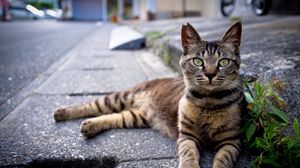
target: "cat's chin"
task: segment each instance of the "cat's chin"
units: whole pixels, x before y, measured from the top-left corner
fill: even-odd
[[[205,87],[207,90],[212,91],[217,89],[221,86],[217,85],[209,84],[210,85],[206,85]]]

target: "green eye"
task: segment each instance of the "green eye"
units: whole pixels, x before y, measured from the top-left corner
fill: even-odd
[[[229,63],[229,59],[225,58],[223,60],[222,58],[219,62],[219,66],[224,67],[228,65]]]
[[[203,60],[199,58],[195,58],[194,57],[193,62],[196,66],[202,66],[203,64]]]

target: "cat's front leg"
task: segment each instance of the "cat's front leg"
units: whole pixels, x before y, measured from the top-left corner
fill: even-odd
[[[178,140],[177,138],[177,143],[179,162],[179,168],[200,168],[200,164],[199,163],[200,159],[200,155],[198,149],[198,142],[192,136],[181,133],[180,134]]]
[[[119,113],[115,113],[101,116],[89,119],[87,119],[82,122],[81,129],[82,134],[86,137],[92,137],[96,135],[96,134],[106,130],[118,128],[141,128],[148,127],[148,121],[145,116],[144,112],[137,109],[129,109]]]
[[[238,159],[240,153],[240,149],[241,143],[239,139],[233,139],[231,140],[226,140],[222,142],[217,145],[216,150],[217,151],[213,161],[213,168],[233,168],[235,165]]]
[[[179,136],[177,140],[177,148],[179,159],[179,168],[200,168],[200,151],[199,153],[200,145],[200,137],[195,119],[197,118],[193,112],[195,109],[191,108],[191,106],[189,106],[189,102],[184,98],[182,98],[179,104],[178,119],[178,126]]]

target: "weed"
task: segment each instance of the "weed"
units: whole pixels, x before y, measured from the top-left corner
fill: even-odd
[[[161,31],[152,31],[145,34],[147,35],[145,35],[147,40],[151,41],[157,39],[161,38],[165,36],[169,33],[174,31],[177,29],[167,29],[169,30]]]
[[[273,80],[266,84],[255,82],[252,84],[244,83],[246,89],[245,96],[248,103],[247,110],[248,108],[249,115],[242,130],[245,136],[244,140],[246,147],[250,149],[252,154],[253,153],[257,155],[256,159],[252,163],[253,167],[261,168],[264,167],[278,167],[295,168],[300,166],[300,136],[298,119],[297,121],[296,117],[291,125],[287,116],[283,111],[285,104],[279,93],[284,87],[284,83],[278,80]],[[293,130],[292,132],[288,130],[292,126]]]

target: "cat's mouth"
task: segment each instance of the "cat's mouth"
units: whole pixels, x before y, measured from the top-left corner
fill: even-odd
[[[222,85],[224,83],[225,79],[226,78],[222,77],[217,76],[211,79],[208,78],[206,79],[202,77],[200,77],[196,78],[197,81],[200,85],[210,87],[218,87]]]
[[[222,84],[220,84],[210,83],[206,85],[206,88],[209,90],[214,90],[220,87],[221,87]]]
[[[224,82],[217,82],[211,81],[213,82],[205,81],[200,81],[202,82],[198,82],[198,85],[202,88],[204,88],[211,91],[219,88],[222,87],[223,83]]]
[[[206,79],[203,77],[197,77],[195,82],[195,84],[199,86],[207,89],[210,90],[218,89],[218,88],[222,87],[225,81],[225,78],[216,77],[210,80],[211,79]]]

